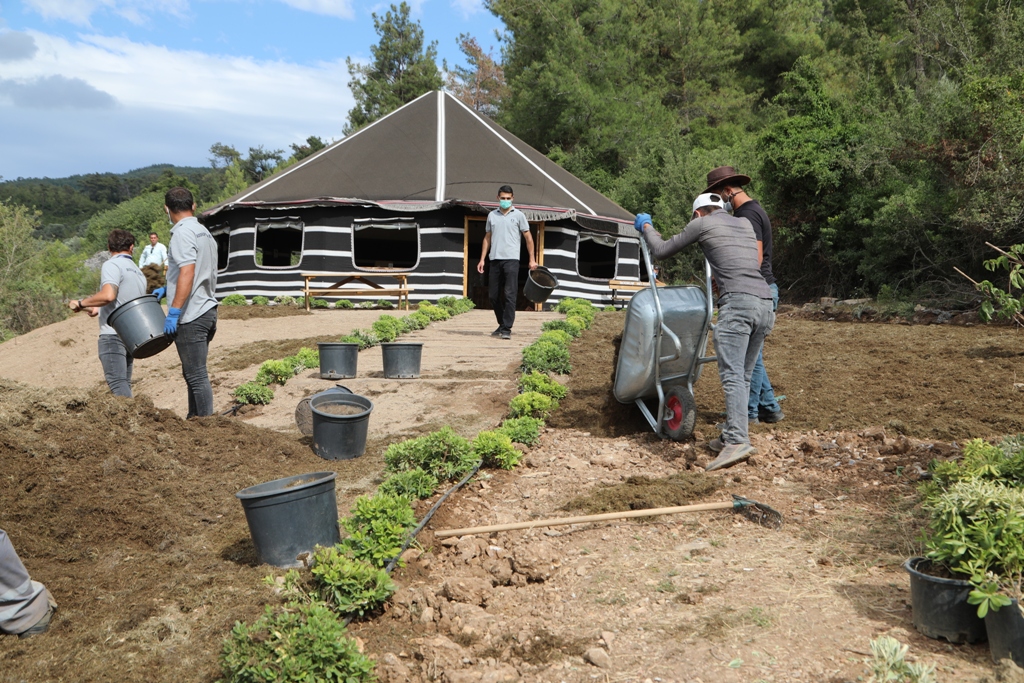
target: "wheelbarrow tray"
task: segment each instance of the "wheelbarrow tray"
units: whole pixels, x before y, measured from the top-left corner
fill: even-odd
[[[656,342],[658,322],[653,289],[647,288],[636,293],[629,302],[617,362],[613,390],[614,397],[621,403],[632,403],[638,400],[658,399],[656,367]],[[705,354],[707,343],[708,302],[704,287],[695,285],[657,287],[665,326],[679,338],[680,353],[676,359],[662,361],[660,372],[663,388],[697,382],[702,365],[694,361]],[[669,344],[662,342],[662,355],[669,355]],[[694,377],[688,378],[692,370]]]

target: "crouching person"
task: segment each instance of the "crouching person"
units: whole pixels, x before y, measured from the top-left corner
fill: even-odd
[[[695,242],[699,243],[710,265],[718,287],[718,319],[714,329],[714,343],[726,406],[726,426],[721,436],[712,440],[707,446],[719,456],[705,467],[709,471],[729,467],[749,458],[756,450],[750,445],[748,431],[748,401],[751,376],[764,339],[774,325],[772,293],[760,271],[761,253],[752,225],[747,219],[733,217],[724,211],[724,202],[718,194],[706,193],[697,197],[693,205],[693,220],[678,234],[666,241],[654,230],[650,215],[640,213],[635,220],[635,228],[642,232],[655,258],[662,259],[675,254]]]
[[[7,634],[16,634],[22,639],[45,633],[48,629],[53,614],[56,610],[57,606],[44,585],[31,580],[28,573],[14,549],[5,531],[0,530],[0,632]]]
[[[98,345],[99,355],[107,384],[114,395],[132,398],[131,381],[133,366],[133,357],[112,326],[108,324],[109,315],[120,306],[146,294],[147,284],[146,277],[136,265],[132,258],[135,242],[134,236],[126,230],[116,229],[109,233],[107,246],[112,255],[101,267],[101,286],[98,292],[83,299],[69,302],[70,309],[76,312],[87,311],[90,316],[98,316],[100,329]]]

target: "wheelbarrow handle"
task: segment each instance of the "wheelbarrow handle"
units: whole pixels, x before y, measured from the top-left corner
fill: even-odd
[[[668,336],[672,343],[674,348],[674,353],[669,356],[664,356],[660,358],[660,362],[664,363],[676,360],[682,355],[681,342],[676,334],[666,325],[662,323],[661,328],[664,335]]]

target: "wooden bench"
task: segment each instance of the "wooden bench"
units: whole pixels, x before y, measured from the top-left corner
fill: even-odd
[[[336,296],[378,296],[382,298],[398,295],[398,309],[409,310],[409,292],[414,290],[408,287],[406,273],[303,273],[304,285],[303,291],[306,311],[310,311],[310,301],[313,296],[331,295]],[[398,287],[384,287],[370,280],[369,277],[389,277],[395,279],[398,283]],[[318,278],[339,278],[336,282],[324,288],[311,289],[311,282]],[[357,283],[363,287],[344,287],[350,283]]]
[[[649,282],[636,280],[619,280],[613,279],[609,281],[609,286],[611,290],[613,305],[617,302],[628,302],[636,292],[640,291],[649,287]]]

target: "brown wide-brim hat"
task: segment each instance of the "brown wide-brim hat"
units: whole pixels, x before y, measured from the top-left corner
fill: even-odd
[[[711,192],[715,187],[732,180],[732,184],[742,186],[752,182],[749,176],[739,173],[731,166],[723,166],[713,169],[707,176],[707,187],[701,194]]]

